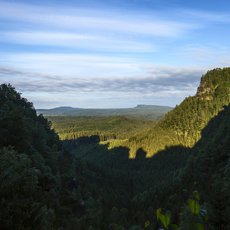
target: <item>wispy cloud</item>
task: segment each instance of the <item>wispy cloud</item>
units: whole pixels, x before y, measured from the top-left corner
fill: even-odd
[[[90,79],[85,78],[57,76],[49,75],[45,75],[8,68],[0,68],[0,83],[10,83],[26,97],[35,103],[36,108],[48,108],[56,106],[66,105],[86,108],[89,107],[95,108],[127,107],[131,107],[141,103],[144,104],[155,104],[175,106],[178,102],[182,101],[184,97],[194,94],[199,83],[200,77],[203,71],[199,69],[186,69],[162,66],[148,68],[145,76],[129,77],[126,76],[122,77],[107,78],[103,77]]]
[[[103,78],[90,79],[76,78],[69,78],[66,81],[65,77],[45,75],[39,75],[31,73],[27,73],[11,69],[3,68],[0,69],[0,78],[2,82],[7,82],[11,76],[11,82],[18,88],[24,91],[35,92],[74,92],[110,92],[119,93],[117,92],[134,93],[149,94],[159,92],[184,91],[186,90],[191,92],[197,85],[201,75],[201,70],[195,69],[179,69],[166,67],[162,67],[149,72],[149,76],[141,77],[109,78],[111,79]]]
[[[190,59],[193,62],[201,63],[206,66],[210,68],[217,67],[222,67],[229,66],[230,60],[230,55],[229,57],[230,50],[230,46],[219,44],[215,42],[214,43],[208,44],[201,44],[197,43],[193,44],[188,44],[179,48],[178,51],[179,54],[186,59]]]
[[[126,75],[129,74],[136,74],[140,73],[140,63],[138,63],[138,59],[124,56],[120,55],[116,56],[106,55],[86,54],[46,53],[15,53],[11,54],[2,54],[0,57],[0,63],[5,66],[14,66],[14,68],[19,69],[25,70],[28,72],[35,72],[50,75],[50,74],[54,75],[58,74],[63,76],[68,77],[74,76],[84,78],[93,78],[101,76],[110,77],[115,75],[119,75],[122,73]]]
[[[169,20],[159,17],[151,15],[147,15],[132,12],[124,14],[116,12],[107,12],[95,9],[87,9],[77,8],[73,9],[67,8],[58,9],[46,8],[35,6],[19,4],[0,3],[0,18],[18,21],[22,21],[28,23],[29,26],[31,23],[36,24],[37,27],[41,26],[46,28],[52,26],[52,28],[82,30],[91,30],[92,32],[105,31],[112,33],[116,32],[128,34],[129,33],[153,36],[168,37],[172,37],[179,36],[188,30],[194,28],[195,25],[175,20]]]
[[[41,31],[32,30],[30,31],[8,31],[0,32],[0,41],[10,42],[12,43],[30,45],[46,46],[57,47],[82,48],[86,49],[90,49],[91,51],[100,50],[115,52],[154,52],[156,48],[154,44],[145,43],[138,41],[131,41],[126,39],[116,38],[111,36],[101,35],[96,35],[80,33],[57,32]]]

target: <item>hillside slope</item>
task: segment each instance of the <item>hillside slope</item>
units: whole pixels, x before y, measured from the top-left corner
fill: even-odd
[[[197,189],[202,195],[203,201],[208,204],[209,218],[210,222],[214,227],[214,229],[230,229],[229,217],[230,215],[230,143],[230,106],[226,106],[218,115],[211,120],[202,132],[201,139],[192,150],[192,155],[189,160],[182,179],[181,183],[191,190]]]
[[[97,212],[98,204],[96,200],[102,189],[99,186],[102,177],[99,171],[89,170],[86,164],[82,164],[72,155],[67,152],[62,150],[62,144],[59,140],[58,136],[51,128],[51,123],[41,115],[37,115],[32,103],[23,98],[11,85],[2,84],[0,87],[0,198],[0,229],[16,229],[39,230],[58,229],[56,230],[69,229],[89,229],[91,224],[97,229],[102,229],[97,224],[101,211]],[[92,192],[97,190],[96,194]]]
[[[218,114],[218,112],[222,110],[224,105],[228,105],[230,102],[230,68],[225,68],[221,69],[215,69],[207,72],[201,79],[200,85],[195,96],[188,97],[178,106],[166,114],[153,129],[146,132],[142,132],[130,138],[125,144],[126,146],[130,148],[130,157],[135,157],[136,150],[140,148],[147,152],[147,156],[150,157],[159,151],[164,149],[168,146],[182,145],[187,147],[191,147],[201,138],[201,131],[207,124],[211,118]]]
[[[181,169],[179,173],[174,175],[174,180],[169,181],[165,180],[159,185],[154,193],[150,190],[146,191],[145,197],[142,201],[142,206],[146,205],[153,200],[160,207],[164,210],[170,210],[171,220],[171,224],[176,223],[179,225],[179,229],[185,230],[204,229],[204,230],[217,229],[230,230],[230,224],[229,220],[230,212],[230,141],[230,105],[224,107],[223,111],[220,111],[217,116],[211,119],[207,125],[202,131],[201,138],[189,152],[189,157],[183,169]],[[191,200],[196,201],[196,212],[190,202]],[[149,159],[153,159],[159,155],[157,155]],[[168,229],[174,229],[171,225]],[[180,148],[183,151],[187,148]],[[141,199],[141,193],[138,198]],[[168,178],[172,175],[168,174]]]

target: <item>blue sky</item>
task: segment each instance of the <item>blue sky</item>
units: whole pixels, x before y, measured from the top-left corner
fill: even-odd
[[[46,1],[13,0],[0,1],[0,83],[10,83],[38,108],[49,108],[59,106],[68,106],[90,108],[132,107],[138,104],[153,104],[174,106],[182,101],[186,96],[193,95],[196,91],[201,75],[211,68],[229,66],[230,60],[230,4],[228,0],[218,1],[144,0],[99,0],[69,1],[54,0]]]

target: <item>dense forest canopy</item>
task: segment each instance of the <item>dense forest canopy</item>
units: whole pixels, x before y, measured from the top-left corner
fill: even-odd
[[[0,222],[0,229],[84,229],[113,229],[179,229],[221,229],[226,230],[230,229],[229,217],[230,213],[230,114],[230,68],[211,70],[201,78],[201,83],[195,96],[186,98],[183,102],[156,123],[143,122],[143,128],[141,121],[123,117],[101,118],[106,123],[110,119],[115,122],[110,126],[115,134],[126,142],[114,144],[113,148],[109,148],[109,142],[101,144],[100,133],[94,133],[94,126],[88,126],[87,135],[68,140],[60,141],[51,124],[43,115],[37,115],[33,105],[24,98],[11,85],[1,84],[0,89]],[[80,132],[84,135],[84,127],[80,126],[82,118],[75,117],[69,120],[74,132]],[[68,133],[70,129],[64,127],[61,118],[57,117],[55,122],[63,131]],[[111,128],[106,126],[100,131],[107,132]],[[123,133],[126,127],[130,127],[130,132]],[[130,150],[135,158],[130,160]],[[121,131],[114,129],[117,125]]]
[[[117,139],[122,140],[126,140],[130,136],[134,135],[141,129],[145,130],[149,129],[155,125],[156,121],[148,120],[135,119],[130,117],[119,116],[99,117],[87,117],[65,116],[49,116],[47,117],[52,123],[53,127],[59,136],[63,140],[68,140],[75,139],[81,137],[89,137],[93,135],[97,135],[100,137],[100,141],[115,140]]]

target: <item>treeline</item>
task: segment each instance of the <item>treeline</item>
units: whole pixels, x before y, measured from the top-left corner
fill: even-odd
[[[127,139],[131,136],[136,134],[140,129],[146,130],[154,126],[156,122],[155,121],[141,120],[122,116],[100,117],[86,117],[64,116],[51,116],[47,118],[52,122],[52,126],[58,134],[61,140],[71,140],[76,139],[80,137],[88,137],[96,135],[100,138],[100,141],[107,141],[116,139],[120,139],[122,140]]]

